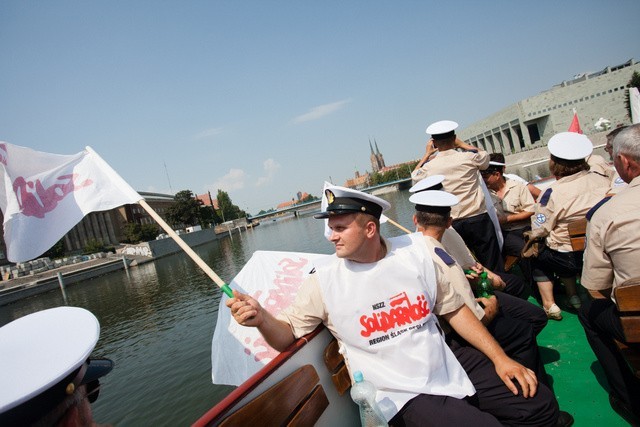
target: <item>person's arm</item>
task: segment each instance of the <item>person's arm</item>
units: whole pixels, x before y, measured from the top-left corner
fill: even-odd
[[[491,323],[498,313],[499,309],[498,299],[494,296],[488,298],[476,298],[476,301],[483,307],[485,315],[483,317],[481,321],[485,327]]]
[[[283,321],[279,320],[262,308],[258,301],[248,295],[233,290],[234,298],[227,299],[226,304],[231,310],[231,313],[234,319],[241,325],[249,327],[257,327],[259,331],[271,347],[279,351],[283,351],[295,341],[290,325]]]
[[[533,212],[523,211],[522,212],[509,214],[505,215],[505,223],[522,221],[527,219],[531,217],[533,214]]]
[[[445,319],[456,332],[464,339],[484,354],[492,361],[499,376],[508,388],[517,396],[519,390],[513,382],[514,378],[519,383],[522,390],[523,397],[527,398],[536,394],[537,388],[537,380],[534,372],[520,364],[509,358],[500,346],[478,319],[476,318],[466,305],[464,305],[455,311],[442,315]]]
[[[420,161],[419,161],[414,169],[414,171],[419,170],[429,159],[436,151],[437,150],[435,146],[434,147],[433,139],[431,139],[427,142],[426,147],[426,152],[425,154]]]
[[[456,137],[455,142],[454,144],[455,148],[460,148],[467,151],[485,151],[480,148],[472,145],[471,145]]]

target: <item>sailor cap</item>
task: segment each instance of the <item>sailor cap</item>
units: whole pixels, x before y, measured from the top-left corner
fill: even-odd
[[[60,404],[81,385],[91,383],[109,372],[114,365],[109,359],[90,360],[89,356],[98,341],[100,327],[97,319],[90,311],[76,307],[58,307],[33,313],[15,320],[0,328],[0,345],[2,352],[0,367],[0,424],[31,424]]]
[[[451,206],[453,206],[459,203],[459,199],[454,195],[445,191],[439,190],[424,190],[416,193],[410,196],[409,201],[416,204],[416,210],[426,212],[445,212],[449,210]]]
[[[382,213],[390,208],[390,203],[379,197],[353,189],[337,186],[330,186],[325,189],[324,195],[327,201],[327,206],[325,211],[315,215],[314,218],[319,219],[329,218],[330,216],[360,212],[369,214],[379,219]]]
[[[419,181],[408,190],[412,193],[415,193],[427,190],[439,190],[443,189],[442,183],[446,176],[439,174],[435,174],[437,175],[432,175],[425,178]]]
[[[434,140],[442,139],[447,138],[454,135],[454,130],[458,128],[458,123],[448,120],[441,120],[443,121],[438,121],[428,126],[426,130],[426,133],[431,135]]]
[[[558,158],[566,160],[579,160],[587,158],[593,152],[593,145],[587,136],[573,132],[560,132],[552,137],[549,141],[547,148],[552,155]]]

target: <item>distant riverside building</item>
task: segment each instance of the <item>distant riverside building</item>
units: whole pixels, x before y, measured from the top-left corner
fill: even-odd
[[[583,133],[589,135],[603,132],[593,126],[601,118],[609,119],[612,128],[631,123],[626,106],[627,86],[634,72],[640,72],[640,64],[632,59],[623,64],[605,68],[599,72],[581,74],[568,81],[563,82],[537,95],[527,98],[505,108],[457,132],[460,138],[489,152],[501,152],[507,155],[543,147],[554,134],[568,130],[574,115],[575,108]]]
[[[127,223],[148,224],[155,224],[155,220],[138,204],[129,204],[111,210],[91,213],[87,215],[63,237],[65,252],[71,253],[81,251],[93,240],[99,241],[106,246],[119,244],[124,238],[124,228]],[[145,200],[162,218],[166,220],[166,209],[174,203],[174,195],[144,192],[138,192]],[[0,264],[8,263],[6,256],[6,246],[3,237],[0,243]],[[4,220],[0,212],[0,221]]]

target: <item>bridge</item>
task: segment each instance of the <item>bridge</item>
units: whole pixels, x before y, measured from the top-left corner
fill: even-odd
[[[321,200],[313,200],[315,201],[305,202],[253,216],[250,219],[251,221],[284,215],[288,213],[293,213],[296,217],[302,212],[314,210],[320,211]],[[407,188],[411,185],[412,177],[405,178],[388,182],[359,190],[365,192],[370,193],[375,195],[390,191],[395,191]]]

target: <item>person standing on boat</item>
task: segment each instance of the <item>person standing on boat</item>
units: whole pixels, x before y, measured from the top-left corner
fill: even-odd
[[[561,132],[552,137],[547,146],[550,153],[549,169],[557,180],[543,192],[537,201],[534,214],[531,218],[531,239],[544,238],[544,245],[537,256],[532,258],[533,278],[537,284],[545,311],[550,319],[562,320],[562,312],[555,302],[553,291],[553,282],[554,274],[558,276],[564,285],[570,305],[577,309],[581,306],[581,301],[577,293],[576,277],[582,272],[583,251],[573,251],[568,229],[568,223],[581,219],[605,194],[609,187],[609,180],[598,174],[589,172],[589,166],[585,160],[592,152],[593,146],[590,140],[584,135],[572,132]]]
[[[95,426],[90,404],[97,400],[99,389],[99,379],[113,369],[113,361],[106,359],[94,359],[89,357],[97,342],[99,335],[99,323],[95,316],[87,310],[76,307],[58,307],[30,314],[15,320],[0,328],[0,343],[2,347],[0,370],[0,426]]]
[[[478,172],[486,169],[489,164],[489,157],[488,153],[464,142],[456,137],[455,130],[458,126],[456,122],[445,120],[436,122],[428,126],[425,132],[433,137],[427,144],[425,155],[418,164],[413,175],[418,179],[438,174],[445,175],[444,187],[450,192],[459,198],[460,204],[452,210],[453,226],[462,237],[469,248],[473,251],[479,262],[493,271],[500,272],[505,268],[494,226],[486,207],[482,180]]]
[[[493,296],[480,298],[475,297],[464,271],[443,245],[442,239],[451,222],[450,211],[458,202],[457,198],[451,194],[440,190],[415,191],[409,200],[416,205],[413,219],[418,231],[422,233],[435,263],[439,265],[450,283],[463,298],[465,303],[486,327],[508,355],[534,371],[537,378],[546,384],[546,373],[539,354],[536,336],[546,325],[547,319],[543,310],[527,301],[496,291]],[[451,330],[448,334],[448,342],[454,342],[458,345],[469,345]],[[510,316],[515,313],[515,317]]]
[[[634,425],[640,424],[640,381],[634,374],[620,352],[614,340],[626,343],[618,311],[615,304],[613,290],[629,279],[640,277],[640,124],[635,124],[620,132],[613,142],[613,156],[614,164],[619,175],[628,185],[615,196],[604,199],[588,213],[587,244],[584,255],[584,265],[581,283],[596,299],[586,302],[579,312],[579,319],[584,328],[587,339],[604,371],[611,389],[610,394],[610,405],[629,422]]]
[[[559,416],[557,403],[549,389],[538,383],[533,372],[508,357],[434,265],[422,235],[411,234],[388,240],[380,237],[379,220],[382,212],[391,206],[385,200],[356,190],[334,186],[326,189],[327,209],[315,218],[327,218],[331,234],[329,239],[335,246],[336,254],[316,263],[314,272],[307,277],[297,294],[295,303],[276,317],[271,316],[255,299],[234,290],[234,297],[225,302],[235,320],[242,325],[256,327],[272,347],[281,351],[323,323],[337,339],[350,371],[361,371],[378,389],[377,400],[391,425],[441,425],[443,419],[451,425],[555,425]],[[440,315],[463,337],[481,351],[468,347],[456,349],[454,354],[445,342],[436,315]]]
[[[490,157],[489,167],[480,173],[490,192],[501,227],[503,238],[503,255],[511,255],[519,259],[525,244],[524,233],[532,228],[530,218],[533,214],[535,202],[526,184],[513,179],[506,179],[504,174],[505,168],[504,158],[502,154],[492,153]],[[522,258],[518,263],[526,280],[530,284],[532,280],[530,263],[528,259]]]

